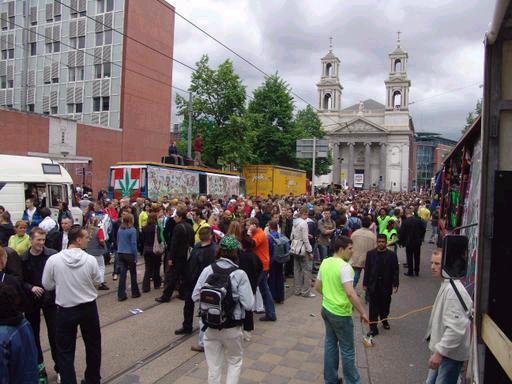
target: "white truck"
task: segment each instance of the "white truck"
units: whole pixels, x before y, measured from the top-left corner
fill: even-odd
[[[6,155],[0,155],[0,203],[11,215],[11,219],[13,223],[21,219],[25,208],[25,202],[27,198],[34,198],[39,207],[47,207],[51,209],[53,219],[57,220],[60,203],[66,202],[73,216],[74,224],[82,224],[83,214],[79,207],[75,204],[74,199],[72,178],[62,165],[50,159],[37,157]]]

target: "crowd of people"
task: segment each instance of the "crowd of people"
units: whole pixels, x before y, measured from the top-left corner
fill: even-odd
[[[118,301],[128,300],[126,275],[130,274],[130,296],[134,300],[152,289],[161,293],[154,299],[162,304],[178,298],[184,301],[182,326],[174,331],[177,335],[193,333],[194,314],[199,312],[199,337],[193,351],[205,351],[210,383],[219,383],[224,355],[227,355],[227,383],[236,383],[241,372],[243,340],[250,342],[255,325],[253,313],[262,313],[258,321],[275,322],[278,318],[278,306],[285,301],[286,277],[293,277],[293,293],[305,299],[315,297],[312,287],[323,296],[322,313],[326,329],[324,375],[326,383],[338,383],[339,350],[342,354],[345,382],[359,383],[355,360],[352,314],[353,306],[370,326],[369,336],[378,336],[378,321],[387,330],[392,295],[399,288],[399,264],[396,247],[402,246],[406,249],[405,275],[412,278],[420,274],[420,250],[428,224],[437,229],[438,207],[426,194],[347,190],[337,194],[306,196],[231,197],[191,196],[153,201],[144,198],[112,200],[102,193],[95,202],[85,194],[80,201],[84,216],[84,227],[73,225],[68,208],[63,205],[56,222],[47,208],[35,206],[33,199],[27,199],[23,218],[12,226],[9,213],[0,207],[0,330],[5,324],[18,330],[16,335],[0,331],[0,337],[17,338],[12,356],[27,356],[15,363],[22,368],[13,371],[35,379],[22,382],[34,382],[47,376],[40,341],[40,318],[44,316],[55,372],[62,383],[76,383],[74,360],[76,333],[79,325],[86,346],[87,366],[83,383],[100,383],[101,337],[96,299],[98,290],[110,290],[105,281],[105,263],[113,263],[113,280],[117,282]],[[364,299],[369,305],[369,317],[355,290],[360,280],[365,291]],[[144,274],[141,287],[137,281],[138,257],[144,258]],[[433,230],[430,242],[436,242],[437,231]]]

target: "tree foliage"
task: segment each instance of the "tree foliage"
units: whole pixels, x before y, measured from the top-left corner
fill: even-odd
[[[462,134],[464,134],[474,123],[481,114],[482,112],[482,99],[478,99],[476,104],[475,109],[467,114],[466,120],[466,124],[462,130]]]
[[[232,62],[228,60],[219,65],[217,69],[210,68],[208,64],[209,60],[208,55],[203,55],[200,61],[196,63],[197,69],[192,75],[191,84],[188,90],[193,93],[192,108],[192,126],[193,136],[200,132],[203,142],[203,149],[202,158],[205,163],[212,166],[244,162],[248,152],[245,143],[245,135],[246,131],[240,119],[245,115],[245,103],[246,99],[245,88],[239,76],[234,72]],[[188,111],[188,100],[178,95],[176,99],[178,114],[184,116],[183,133],[183,140],[187,141]],[[236,139],[236,146],[232,141]]]
[[[204,54],[197,64],[197,71],[193,73],[189,90],[193,93],[192,106],[192,117],[193,137],[199,132],[203,139],[203,148],[202,159],[208,166],[234,166],[239,168],[246,164],[269,164],[293,167],[311,171],[311,160],[296,159],[296,140],[315,137],[322,138],[326,135],[316,111],[310,105],[295,114],[294,100],[288,84],[276,74],[266,78],[260,86],[254,90],[252,99],[246,108],[245,87],[239,77],[234,71],[231,61],[227,60],[215,69],[210,67],[208,56]],[[176,98],[178,114],[183,116],[182,133],[183,140],[179,146],[180,153],[185,154],[188,122],[188,99],[178,94]],[[317,160],[316,175],[328,174],[332,159],[329,153],[329,158]]]

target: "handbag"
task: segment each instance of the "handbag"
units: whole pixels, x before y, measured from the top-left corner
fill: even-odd
[[[153,253],[158,256],[160,256],[165,252],[165,248],[164,244],[159,242],[158,237],[158,233],[159,229],[157,225],[155,225],[155,231],[153,249]]]
[[[304,246],[304,241],[298,239],[294,239],[292,238],[290,249],[290,253],[299,256],[305,256],[306,254],[306,250]]]

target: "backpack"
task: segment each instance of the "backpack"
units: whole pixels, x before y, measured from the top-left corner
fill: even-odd
[[[278,263],[282,264],[287,263],[290,259],[290,240],[286,236],[282,235],[275,237],[271,235],[270,236],[273,245],[272,252],[272,260]]]
[[[222,268],[216,263],[212,263],[211,266],[213,273],[209,275],[200,291],[199,306],[199,312],[204,326],[219,330],[224,328],[228,328],[236,324],[233,318],[233,312],[236,304],[232,296],[232,290],[230,276],[232,272],[238,269],[238,267]]]
[[[357,217],[350,216],[348,220],[348,225],[349,229],[353,232],[356,230],[361,228],[361,220]]]

